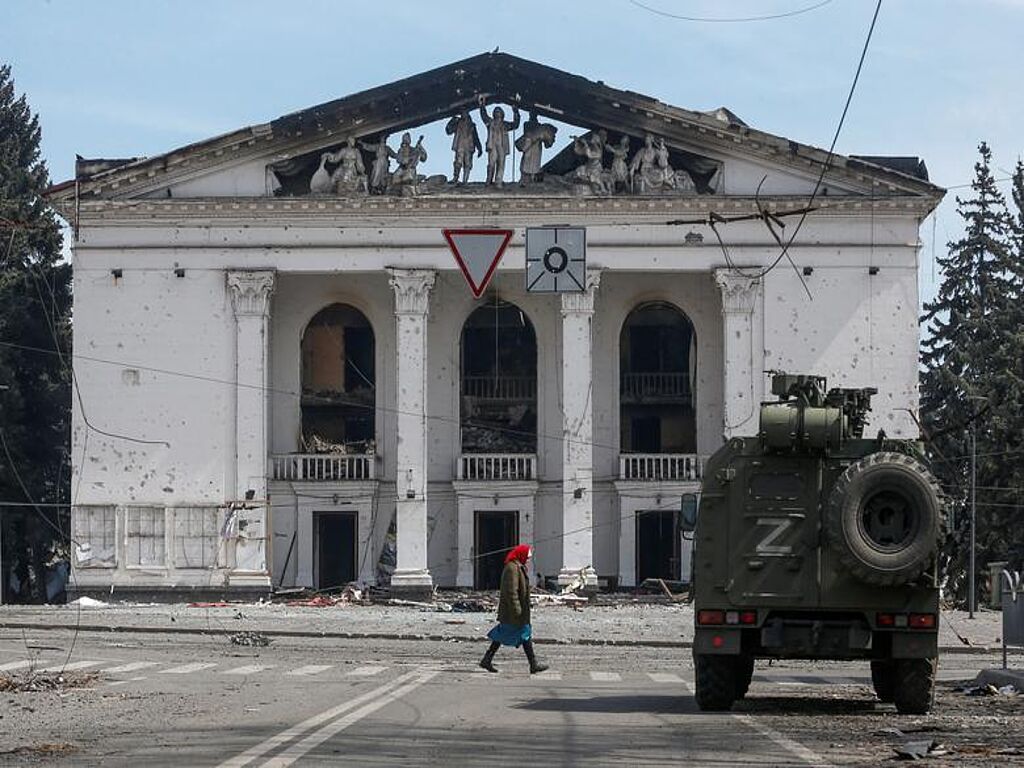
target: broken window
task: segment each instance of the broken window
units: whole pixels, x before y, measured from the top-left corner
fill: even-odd
[[[218,533],[219,510],[215,507],[191,507],[174,509],[174,567],[179,568],[197,568],[208,569],[216,567],[220,539]]]
[[[693,408],[693,386],[696,358],[695,336],[690,320],[673,305],[665,302],[653,302],[638,306],[627,317],[620,336],[620,444],[623,452],[648,453],[693,453],[696,449],[695,418]]]
[[[467,453],[536,453],[537,393],[537,350],[535,333],[530,321],[517,306],[492,296],[468,317],[463,327],[461,343],[461,420],[462,452]]]
[[[302,451],[309,453],[375,453],[375,342],[373,330],[365,316],[358,310],[348,305],[334,304],[320,311],[307,326],[301,342],[302,382],[301,414],[302,426]]]
[[[79,568],[111,568],[116,566],[116,510],[114,506],[78,506],[73,509],[72,517],[75,554],[75,566]]]
[[[165,552],[165,511],[163,507],[127,507],[125,511],[125,524],[126,528],[125,555],[127,567],[164,567],[166,563]]]

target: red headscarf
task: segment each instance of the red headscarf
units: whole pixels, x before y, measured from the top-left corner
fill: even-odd
[[[520,544],[516,546],[506,555],[505,562],[507,564],[513,561],[517,561],[525,565],[531,553],[531,549],[529,545]]]

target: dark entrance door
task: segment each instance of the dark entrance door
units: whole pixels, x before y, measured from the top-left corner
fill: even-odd
[[[518,544],[518,511],[475,511],[475,518],[475,589],[498,589],[507,551]]]
[[[657,578],[675,580],[680,579],[680,536],[679,513],[675,510],[652,510],[636,512],[637,584],[648,578]]]
[[[353,511],[333,512],[316,512],[316,519],[317,589],[326,589],[340,587],[357,579],[357,513]]]

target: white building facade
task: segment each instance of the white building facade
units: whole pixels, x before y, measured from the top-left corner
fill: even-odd
[[[942,196],[915,159],[841,157],[751,129],[725,110],[709,114],[683,110],[507,55],[490,53],[153,158],[80,162],[76,181],[54,187],[49,196],[74,227],[75,408],[73,443],[73,592],[123,595],[262,595],[277,587],[331,588],[355,580],[417,595],[439,586],[493,588],[505,548],[521,541],[534,544],[536,576],[626,589],[649,577],[687,580],[689,567],[678,515],[683,494],[699,492],[702,461],[732,435],[754,435],[769,369],[828,375],[831,385],[878,387],[869,433],[916,437],[918,226]],[[377,158],[387,136],[470,112],[488,160],[479,102],[502,107],[511,126],[513,107],[559,124],[579,127],[580,138],[545,157],[541,172],[519,184],[519,167],[531,169],[528,122],[513,132],[504,185],[454,184],[418,173],[409,149],[393,151],[385,176]],[[544,294],[527,289],[524,245],[528,227],[585,227],[586,267],[576,291]],[[472,294],[443,234],[443,229],[512,230],[511,240],[480,299]],[[802,221],[786,257],[774,236],[787,241]],[[426,149],[443,156],[447,140]]]

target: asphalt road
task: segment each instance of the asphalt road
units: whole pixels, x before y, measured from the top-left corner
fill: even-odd
[[[69,674],[98,674],[88,686],[63,692],[0,693],[0,762],[69,765],[281,766],[345,762],[356,765],[667,765],[827,765],[888,759],[893,753],[878,729],[923,722],[896,715],[893,708],[873,701],[866,665],[795,663],[758,667],[749,698],[727,714],[700,714],[692,698],[692,666],[687,652],[675,650],[547,646],[538,649],[553,671],[531,677],[521,652],[503,648],[496,662],[501,671],[496,676],[475,668],[484,645],[471,642],[275,640],[266,648],[234,647],[223,637],[79,633],[67,663],[73,635],[63,631],[4,633],[0,637],[0,673],[63,667]],[[996,660],[951,655],[942,661],[943,679],[967,679]],[[939,701],[952,712],[963,703],[948,685]]]

